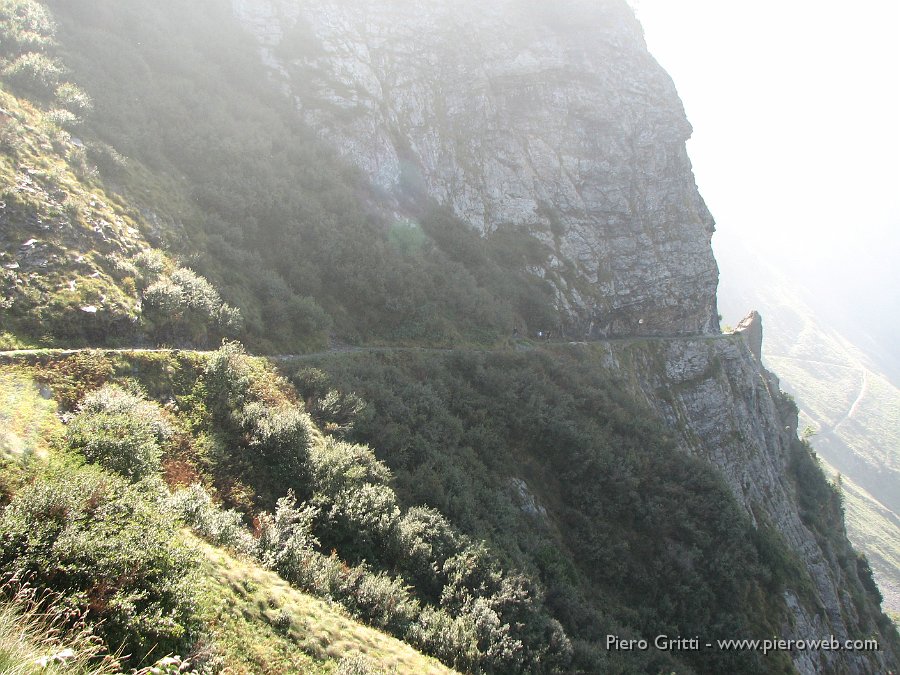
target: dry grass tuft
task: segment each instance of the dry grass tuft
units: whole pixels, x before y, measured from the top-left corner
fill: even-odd
[[[12,578],[0,587],[0,672],[9,675],[108,675],[121,672],[118,661],[106,653],[102,641],[92,633],[83,618],[59,610],[52,593],[42,593]]]

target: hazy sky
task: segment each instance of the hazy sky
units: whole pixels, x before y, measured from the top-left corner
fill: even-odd
[[[644,27],[650,50],[673,77],[695,131],[688,147],[700,189],[719,225],[714,245],[739,234],[797,261],[800,268],[819,271],[814,276],[860,280],[872,269],[882,284],[899,279],[900,223],[900,0],[758,0],[749,3],[730,0],[631,0]]]

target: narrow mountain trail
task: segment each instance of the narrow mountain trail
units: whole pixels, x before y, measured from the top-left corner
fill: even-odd
[[[636,336],[618,337],[584,341],[520,342],[512,346],[495,348],[459,347],[372,346],[333,346],[325,350],[304,353],[272,355],[257,355],[278,362],[307,360],[334,354],[387,353],[405,352],[410,353],[449,353],[459,351],[490,353],[516,351],[535,351],[545,348],[572,345],[611,344],[634,344],[642,342],[669,342],[712,341],[732,338],[735,334],[723,333],[723,334],[667,336]],[[180,353],[201,354],[211,353],[215,350],[201,350],[185,348],[146,348],[142,347],[102,348],[83,347],[85,348],[44,348],[9,350],[0,351],[0,362],[31,356],[68,356],[88,352],[96,352],[107,355],[126,354]]]
[[[839,427],[851,419],[858,409],[866,395],[868,386],[868,372],[864,367],[862,370],[862,381],[859,393],[844,417],[832,428],[833,433],[837,431]]]

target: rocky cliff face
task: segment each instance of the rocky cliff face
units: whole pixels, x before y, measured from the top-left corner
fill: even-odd
[[[547,265],[532,271],[552,281],[571,319],[573,334],[596,336],[623,334],[695,334],[718,330],[715,296],[718,274],[710,246],[714,222],[697,191],[684,143],[691,132],[672,81],[647,52],[640,26],[623,0],[548,2],[540,0],[460,0],[360,0],[352,3],[335,0],[232,0],[235,13],[258,38],[263,58],[310,124],[368,174],[394,212],[425,196],[450,207],[458,216],[486,234],[505,227],[526,228],[555,251]]]
[[[705,459],[720,469],[732,491],[758,527],[764,524],[777,530],[791,549],[797,553],[809,575],[808,581],[797,577],[787,584],[783,594],[788,620],[781,625],[779,638],[800,640],[821,639],[832,635],[840,641],[876,636],[884,651],[859,653],[813,650],[791,652],[794,664],[800,673],[886,673],[898,657],[877,627],[871,624],[871,608],[865,609],[853,595],[857,567],[840,516],[827,524],[832,536],[824,536],[801,517],[799,489],[792,464],[798,451],[796,406],[780,391],[778,379],[764,368],[755,352],[762,337],[758,314],[753,313],[742,330],[730,337],[651,342],[636,345],[604,344],[610,368],[633,377],[634,387],[673,431],[685,452]]]

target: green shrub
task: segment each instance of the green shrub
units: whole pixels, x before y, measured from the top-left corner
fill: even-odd
[[[345,604],[354,614],[368,623],[388,631],[402,637],[417,618],[421,610],[419,603],[412,597],[403,579],[399,577],[392,577],[386,574],[367,572],[361,576],[358,583],[351,589]]]
[[[463,672],[471,672],[479,661],[476,630],[469,616],[452,617],[445,612],[429,607],[424,607],[417,621],[408,631],[407,638],[411,643],[423,651],[436,657],[445,663]]]
[[[502,576],[495,559],[491,556],[484,542],[470,544],[446,560],[442,567],[442,574],[446,581],[441,598],[441,606],[458,611],[478,598],[492,595],[500,590]]]
[[[226,342],[209,357],[204,372],[204,382],[211,404],[210,408],[219,423],[235,423],[235,416],[245,403],[252,398],[251,386],[255,381],[257,372],[242,345],[236,342]]]
[[[28,52],[39,52],[52,46],[54,26],[49,13],[45,7],[35,0],[0,0],[0,55],[7,57]]]
[[[867,557],[862,553],[856,554],[856,569],[862,585],[870,597],[874,599],[879,606],[883,602],[883,597],[879,588],[875,580],[874,575]]]
[[[313,525],[319,511],[313,506],[298,506],[294,494],[290,492],[279,500],[274,514],[264,513],[259,516],[260,530],[257,555],[263,564],[275,570],[285,579],[298,588],[342,602],[353,614],[369,623],[401,636],[416,618],[420,610],[418,603],[411,596],[402,579],[372,572],[365,566],[349,567],[335,556],[325,556],[316,550],[321,546],[313,531]]]
[[[249,449],[260,452],[262,461],[267,462],[272,468],[283,471],[296,479],[303,470],[308,448],[313,431],[313,427],[308,416],[295,406],[289,403],[270,405],[257,401],[242,406],[239,416],[241,425],[246,435],[246,443]]]
[[[396,548],[393,556],[403,573],[413,584],[420,596],[435,602],[439,600],[446,578],[437,572],[443,569],[447,559],[458,553],[467,544],[468,539],[462,535],[436,510],[426,507],[414,507],[404,514],[398,525],[394,544]]]
[[[307,411],[324,432],[343,438],[352,432],[356,422],[366,409],[366,402],[353,392],[343,392],[330,387],[328,376],[317,368],[299,368],[291,378],[291,382],[304,400]]]
[[[364,401],[354,393],[345,393],[330,389],[323,397],[315,401],[314,406],[309,412],[325,432],[340,437],[344,437],[352,431],[355,422],[359,415],[364,411],[366,406]]]
[[[57,87],[55,91],[55,97],[57,104],[75,114],[83,114],[89,112],[93,109],[93,104],[91,99],[81,88],[74,84],[69,82],[64,82]]]
[[[63,108],[54,108],[44,113],[44,120],[58,127],[65,129],[70,129],[80,123],[81,120],[72,112]],[[83,178],[84,173],[81,173]]]
[[[133,664],[149,663],[163,655],[186,650],[192,634],[194,605],[192,572],[196,566],[192,555],[178,542],[176,522],[152,499],[153,489],[145,485],[134,485],[94,467],[66,468],[47,475],[21,491],[0,516],[0,569],[61,595],[61,601],[78,614],[85,614],[114,654],[120,647]]]
[[[28,52],[16,58],[3,68],[2,73],[3,78],[15,88],[42,98],[48,98],[56,89],[64,72],[63,68],[58,60],[38,52]]]
[[[138,395],[126,391],[116,385],[105,385],[100,389],[87,395],[67,428],[67,439],[70,447],[82,453],[89,462],[98,464],[135,481],[155,475],[159,472],[164,444],[171,438],[173,431],[160,407]]]
[[[337,665],[336,675],[379,675],[385,671],[381,668],[372,660],[360,654],[352,654],[341,658]]]
[[[131,263],[134,267],[137,273],[137,281],[138,289],[142,292],[159,279],[166,270],[169,264],[163,253],[155,249],[145,249],[140,252],[131,258]]]
[[[331,454],[311,453],[311,464],[323,463],[331,478],[316,485],[329,485],[331,501],[315,490],[312,505],[298,506],[292,492],[278,502],[275,514],[261,514],[257,554],[262,562],[298,588],[341,602],[354,616],[413,643],[451,664],[473,664],[490,671],[511,672],[538,668],[540,663],[555,664],[564,670],[572,659],[572,647],[561,625],[541,612],[541,593],[523,575],[504,575],[497,561],[482,544],[471,544],[435,512],[420,508],[398,523],[391,518],[388,534],[382,532],[384,507],[367,501],[367,490],[374,488],[393,499],[393,492],[386,486],[364,482],[368,470],[357,462],[347,462],[348,457],[365,457],[365,449],[330,440]],[[396,570],[411,569],[425,580],[424,591],[440,598],[441,608],[423,606]],[[350,567],[335,555],[325,556],[319,550],[337,540],[342,555],[359,556],[364,549],[378,553],[380,571],[373,570],[367,562]],[[393,538],[393,544],[375,546],[376,536]],[[347,503],[359,508],[350,515],[345,510]],[[324,518],[325,526],[319,521],[321,507]],[[329,465],[325,457],[335,460]]]
[[[330,378],[326,373],[317,368],[305,367],[300,367],[291,378],[292,383],[303,398],[308,401],[313,401],[324,397],[328,392],[330,388]]]
[[[217,290],[205,278],[186,268],[177,268],[170,275],[157,277],[143,292],[144,315],[159,339],[203,345],[218,337],[237,334],[241,326],[241,316],[239,310],[223,302]]]
[[[201,484],[195,484],[174,493],[167,501],[169,507],[189,526],[199,535],[214,545],[228,548],[239,553],[252,553],[258,545],[243,524],[241,514],[232,510],[221,510],[215,506],[210,496]]]
[[[299,587],[309,589],[318,588],[319,584],[311,570],[309,562],[316,548],[319,544],[313,533],[313,524],[318,512],[313,506],[298,507],[295,495],[289,490],[286,496],[278,500],[274,514],[264,513],[259,515],[259,537],[257,544],[256,555],[265,566],[275,570],[284,578]]]
[[[308,464],[313,492],[312,503],[320,509],[323,518],[316,531],[325,545],[337,547],[346,558],[357,561],[382,559],[401,516],[394,491],[388,486],[391,476],[386,466],[377,460],[372,452],[365,446],[348,444],[333,438],[326,438],[324,442],[311,446]]]
[[[501,617],[490,605],[489,601],[484,598],[477,598],[466,609],[464,613],[474,626],[477,643],[482,654],[480,661],[486,664],[490,670],[502,672],[520,672],[523,668],[526,656],[525,647],[521,641],[512,635],[510,625],[503,623]]]
[[[797,490],[800,516],[806,525],[823,534],[831,530],[831,525],[842,512],[841,491],[833,484],[828,481],[821,467],[819,458],[808,441],[795,440],[791,446],[790,467]]]

